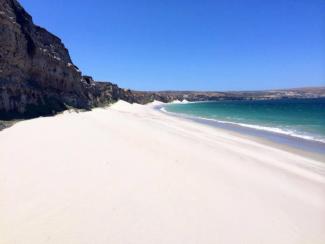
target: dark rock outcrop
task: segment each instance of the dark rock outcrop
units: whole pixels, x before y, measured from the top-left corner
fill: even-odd
[[[4,119],[33,117],[43,115],[49,115],[64,110],[69,107],[88,109],[105,104],[122,97],[130,101],[133,99],[128,98],[131,92],[125,91],[110,83],[97,83],[89,76],[83,76],[79,69],[73,63],[67,50],[59,38],[33,23],[32,18],[16,0],[0,0],[0,119]]]

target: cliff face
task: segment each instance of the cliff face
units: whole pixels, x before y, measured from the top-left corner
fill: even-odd
[[[84,108],[86,109],[108,103],[120,97],[125,97],[127,101],[133,99],[129,97],[130,92],[125,91],[110,83],[98,84],[93,81],[91,77],[83,76],[77,67],[73,64],[68,51],[63,44],[60,39],[42,28],[33,24],[32,18],[22,7],[16,0],[0,0],[0,119],[7,119],[21,117],[32,117],[51,114],[65,109],[70,106],[77,108]]]
[[[87,105],[87,100],[82,91],[82,77],[77,68],[73,65],[68,52],[62,43],[60,39],[43,29],[33,24],[31,16],[24,10],[16,0],[0,0],[0,104],[0,110],[2,113],[21,114],[45,113],[64,109],[64,103],[73,106],[83,107]]]
[[[13,0],[0,0],[1,4],[1,23],[1,54],[1,77],[15,81],[30,80],[43,87],[60,90],[80,92],[81,84],[75,81],[81,81],[81,74],[72,63],[68,52],[62,43],[60,39],[48,32],[44,29],[33,24],[31,16],[23,9],[17,1]]]

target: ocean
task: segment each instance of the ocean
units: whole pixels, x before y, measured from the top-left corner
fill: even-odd
[[[256,130],[269,132],[275,134],[279,134],[301,139],[325,143],[325,97],[318,99],[290,99],[268,100],[231,101],[225,101],[178,103],[174,103],[166,105],[161,109],[176,114],[209,121],[213,121],[219,124],[230,125],[234,125],[238,127],[249,128]]]

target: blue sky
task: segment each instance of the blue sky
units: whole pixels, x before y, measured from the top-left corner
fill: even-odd
[[[35,23],[44,27],[61,38],[68,49],[75,64],[87,75],[91,75],[97,80],[113,81],[123,87],[141,90],[253,90],[325,85],[325,0],[186,0],[81,0],[20,0],[22,4],[33,17]]]

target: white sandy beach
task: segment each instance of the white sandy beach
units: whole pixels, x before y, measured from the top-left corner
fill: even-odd
[[[310,159],[238,136],[233,133],[167,115],[153,109],[151,104],[146,106],[118,102],[109,108],[80,113],[69,112],[53,117],[35,119],[18,123],[12,127],[0,132],[0,244],[42,244],[46,243],[65,244],[161,244],[272,243],[288,243],[325,244],[325,163]]]

